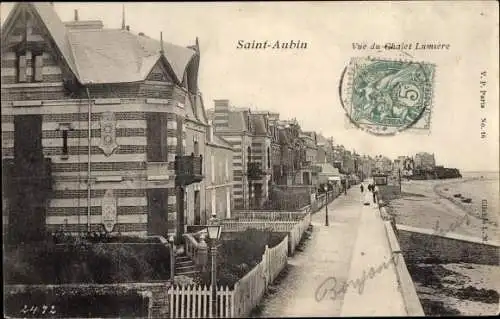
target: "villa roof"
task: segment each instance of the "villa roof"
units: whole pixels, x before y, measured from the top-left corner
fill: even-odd
[[[13,11],[20,6],[29,6],[34,9],[52,37],[68,66],[81,83],[91,82],[94,84],[135,82],[144,80],[162,56],[172,69],[176,81],[181,82],[188,64],[197,53],[194,49],[175,45],[167,42],[163,42],[164,53],[160,54],[161,46],[160,41],[141,35],[134,34],[126,30],[94,28],[88,29],[72,28],[62,22],[51,4],[47,2],[35,2],[31,3],[18,3]],[[11,13],[3,28],[11,23],[13,14]],[[6,36],[6,32],[2,32],[2,37]]]

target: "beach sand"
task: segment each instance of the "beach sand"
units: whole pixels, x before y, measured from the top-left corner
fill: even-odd
[[[499,209],[498,180],[491,179],[477,180],[464,178],[459,180],[402,181],[402,197],[391,200],[387,207],[388,213],[394,215],[397,223],[415,227],[434,229],[438,226],[447,232],[460,234],[481,239],[485,238],[490,241],[500,242],[499,221],[500,216]],[[488,201],[487,214],[487,219],[481,218],[481,202],[484,198]],[[454,198],[453,195],[459,193],[464,197],[473,199],[470,204],[461,202],[461,198]],[[466,216],[471,218],[464,218]]]
[[[388,198],[387,212],[395,217],[396,223],[423,228],[443,230],[447,233],[457,233],[499,243],[499,186],[498,173],[489,175],[480,173],[468,176],[464,174],[464,178],[451,180],[407,181],[402,181],[402,193]],[[498,292],[500,291],[500,266],[493,266],[462,263],[458,264],[409,264],[408,266],[426,315],[493,315],[499,312]],[[481,202],[484,198],[488,201],[487,214],[487,219],[483,219],[481,215]],[[453,195],[459,193],[464,197],[473,199],[471,203],[464,203]]]

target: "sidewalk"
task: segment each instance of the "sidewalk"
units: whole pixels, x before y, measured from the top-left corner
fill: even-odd
[[[377,267],[389,250],[384,228],[382,221],[377,217],[378,211],[374,206],[363,206],[359,190],[356,186],[348,191],[347,196],[341,195],[329,205],[329,227],[325,226],[325,208],[312,216],[313,233],[303,252],[298,252],[288,260],[289,273],[277,287],[277,291],[263,300],[260,317],[289,317],[306,316],[324,317],[371,314],[406,315],[402,307],[402,296],[398,295],[396,275],[390,269],[385,269],[373,279],[366,279],[363,294],[359,294],[351,288],[345,293],[335,293],[336,290],[342,290],[342,285],[362,273],[364,268],[368,271],[370,266]]]
[[[355,245],[349,273],[349,281],[350,285],[345,293],[341,316],[407,316],[403,299],[399,286],[395,268],[396,263],[405,261],[391,258],[391,252],[386,234],[385,227],[377,209],[371,205],[362,207],[357,239]]]

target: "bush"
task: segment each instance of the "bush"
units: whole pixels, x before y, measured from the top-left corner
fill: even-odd
[[[153,280],[168,280],[170,270],[170,254],[168,248],[160,244],[131,243],[115,244],[82,242],[56,245],[52,240],[40,243],[23,245],[5,252],[4,258],[5,280],[6,284],[56,284],[79,283],[93,283],[100,284],[130,282],[145,282]]]
[[[287,233],[276,233],[269,231],[262,231],[250,229],[243,232],[235,233],[233,238],[229,240],[223,240],[218,248],[217,263],[217,279],[218,285],[233,287],[235,283],[243,277],[258,264],[262,261],[262,256],[265,250],[266,245],[271,248],[279,244],[285,237]],[[200,283],[210,285],[210,270],[201,274]]]

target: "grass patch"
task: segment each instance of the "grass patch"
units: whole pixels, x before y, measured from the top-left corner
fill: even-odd
[[[285,237],[287,233],[276,233],[268,231],[261,231],[253,229],[249,229],[245,231],[233,234],[229,240],[222,240],[218,249],[217,260],[217,277],[218,285],[228,286],[232,289],[235,283],[245,276],[254,267],[262,261],[262,256],[265,250],[266,244],[270,248],[274,247],[280,243]],[[210,284],[210,271],[206,271],[197,278],[198,282],[206,285]]]

